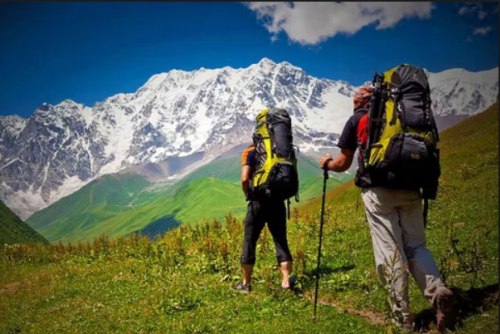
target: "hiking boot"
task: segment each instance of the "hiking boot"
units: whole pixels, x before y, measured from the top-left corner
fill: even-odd
[[[232,290],[237,291],[241,293],[246,294],[252,291],[251,286],[250,284],[244,284],[241,282],[239,282],[231,287]]]
[[[396,326],[404,332],[412,332],[415,330],[414,317],[411,315],[410,315],[404,319],[398,318],[393,318],[392,321]]]
[[[455,304],[456,304],[454,296],[452,291],[446,288],[442,288],[438,293],[435,300],[434,304],[434,308],[436,311],[436,326],[439,332],[443,332],[447,329],[453,330],[455,325],[456,315]]]

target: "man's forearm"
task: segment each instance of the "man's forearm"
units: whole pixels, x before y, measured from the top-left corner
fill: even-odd
[[[248,200],[249,187],[249,183],[251,179],[252,174],[252,170],[248,165],[244,165],[243,167],[242,165],[241,180],[241,184],[242,190],[245,196],[245,199]]]
[[[324,155],[320,159],[320,168],[330,170],[336,172],[342,172],[347,170],[351,165],[354,155],[354,151],[347,149],[342,149],[338,156],[334,158],[329,154]]]

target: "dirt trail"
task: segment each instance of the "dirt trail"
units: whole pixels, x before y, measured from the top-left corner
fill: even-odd
[[[28,280],[23,280],[21,281],[20,281],[9,283],[4,286],[0,288],[0,295],[5,294],[9,295],[14,293],[23,287],[28,286],[32,283]]]
[[[361,317],[365,319],[370,323],[374,325],[386,325],[386,318],[384,314],[380,312],[371,311],[367,310],[362,310],[344,306],[337,302],[333,300],[323,300],[319,299],[317,304],[324,305],[333,307],[340,312],[349,313],[349,314]],[[308,301],[314,302],[313,296],[304,296]]]

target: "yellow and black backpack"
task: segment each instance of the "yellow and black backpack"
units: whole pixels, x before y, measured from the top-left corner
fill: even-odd
[[[427,76],[423,69],[412,65],[404,64],[393,68],[381,74],[376,73],[373,81],[374,87],[368,119],[368,138],[363,153],[365,170],[369,173],[374,185],[398,188],[420,188],[427,208],[427,199],[435,199],[437,194],[438,180],[440,173],[439,152],[438,145],[439,137],[431,106],[430,90]]]
[[[286,110],[277,108],[266,108],[259,113],[256,118],[256,126],[253,136],[253,140],[256,152],[257,164],[252,181],[253,193],[258,198],[270,198],[282,200],[288,199],[295,196],[298,201],[298,192],[299,184],[297,168],[297,161],[293,141],[291,119]]]

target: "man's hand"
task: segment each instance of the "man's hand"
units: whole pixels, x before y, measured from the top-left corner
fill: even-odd
[[[326,169],[328,170],[327,166],[325,166],[325,162],[333,160],[333,158],[331,154],[326,154],[320,158],[319,164],[321,169],[327,168]]]
[[[320,167],[321,169],[325,168],[330,171],[339,172],[343,172],[347,170],[351,166],[353,159],[354,155],[354,151],[349,149],[342,148],[340,152],[334,160],[330,154],[326,154],[320,158]],[[326,162],[327,166],[324,166]]]

